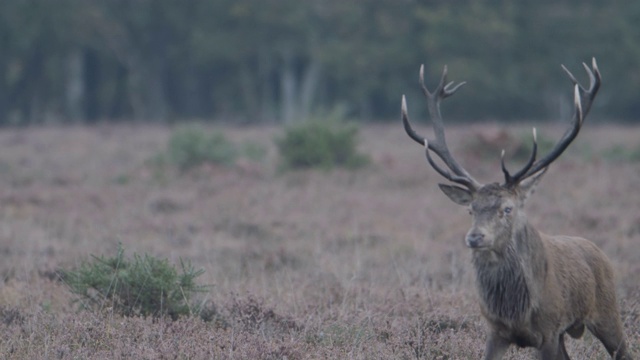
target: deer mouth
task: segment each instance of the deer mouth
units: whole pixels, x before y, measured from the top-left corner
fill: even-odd
[[[467,247],[475,251],[487,251],[491,249],[490,245],[486,244],[473,245],[467,244]]]
[[[474,241],[471,239],[467,238],[465,242],[466,246],[470,249],[474,251],[488,251],[492,249],[492,245],[493,245],[491,241],[487,241],[484,239],[478,241]]]

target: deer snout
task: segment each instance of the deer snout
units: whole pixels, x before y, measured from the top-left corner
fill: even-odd
[[[484,241],[485,235],[481,233],[477,232],[470,232],[472,233],[467,234],[466,239],[467,246],[470,248],[478,248],[484,246]]]

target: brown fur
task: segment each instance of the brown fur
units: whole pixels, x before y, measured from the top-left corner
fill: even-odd
[[[538,348],[540,359],[569,359],[564,344],[564,333],[576,338],[583,335],[585,326],[603,343],[609,353],[617,359],[633,359],[628,352],[617,305],[613,272],[609,261],[604,253],[590,241],[576,237],[544,235],[529,224],[523,211],[524,202],[541,177],[541,173],[514,187],[508,187],[497,184],[486,185],[474,192],[454,186],[440,185],[445,193],[454,201],[463,205],[468,205],[473,216],[473,224],[466,237],[467,245],[473,249],[473,263],[475,268],[482,313],[489,323],[490,335],[486,346],[485,359],[501,359],[510,344]]]

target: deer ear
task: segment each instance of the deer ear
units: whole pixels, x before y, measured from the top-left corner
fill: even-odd
[[[548,168],[547,166],[532,176],[527,178],[520,182],[519,187],[520,188],[523,200],[526,200],[534,192],[537,185],[539,181],[543,176]]]
[[[468,205],[472,202],[473,198],[472,194],[469,190],[456,186],[441,184],[439,184],[440,189],[454,202],[460,205],[464,205],[464,206]]]

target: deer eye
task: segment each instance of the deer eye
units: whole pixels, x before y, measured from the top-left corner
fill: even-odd
[[[505,215],[506,214],[510,214],[512,211],[512,207],[505,207],[503,211]]]

